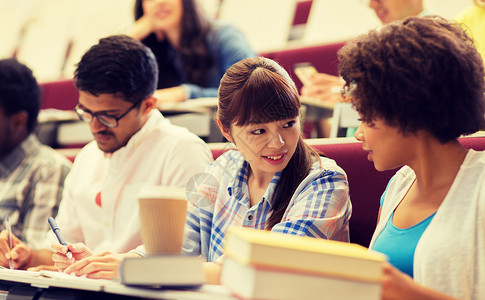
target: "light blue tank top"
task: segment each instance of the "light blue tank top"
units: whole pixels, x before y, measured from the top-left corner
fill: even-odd
[[[382,231],[376,239],[372,249],[373,250],[383,253],[388,256],[388,261],[399,270],[413,277],[413,264],[415,249],[418,242],[421,236],[433,218],[435,213],[414,226],[404,229],[397,228],[393,223],[394,212],[393,212]],[[381,208],[385,194],[385,191],[381,198]]]

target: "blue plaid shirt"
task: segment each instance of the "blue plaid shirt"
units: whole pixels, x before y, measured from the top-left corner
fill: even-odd
[[[248,187],[248,177],[249,165],[238,151],[227,151],[208,167],[207,172],[196,179],[196,191],[188,197],[190,202],[187,217],[183,252],[188,255],[202,255],[208,262],[215,261],[223,255],[223,242],[228,226],[241,226],[264,230],[271,213],[274,191],[281,176],[281,172],[276,173],[260,201],[251,208]],[[281,221],[272,228],[272,232],[277,232],[344,241],[349,241],[349,234],[348,225],[351,214],[351,206],[347,178],[345,173],[333,160],[322,157],[320,162],[315,161],[309,174],[300,184],[293,195]]]

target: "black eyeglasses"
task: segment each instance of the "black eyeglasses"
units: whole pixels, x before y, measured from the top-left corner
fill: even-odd
[[[141,103],[141,100],[133,104],[133,106],[124,113],[118,117],[113,116],[105,113],[94,113],[79,106],[79,102],[74,109],[80,120],[86,123],[91,123],[95,116],[101,124],[110,128],[114,128],[118,127],[120,118],[121,119]]]

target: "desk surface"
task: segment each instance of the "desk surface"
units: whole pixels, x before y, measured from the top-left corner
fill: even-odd
[[[210,98],[199,98],[177,103],[164,103],[159,106],[159,110],[163,113],[169,113],[192,112],[212,112],[217,110],[218,98],[216,97]],[[334,109],[335,103],[330,101],[324,101],[316,99],[303,96],[300,96],[300,100],[302,104],[319,108],[323,109],[332,110]]]
[[[0,280],[0,300],[9,298],[20,300],[34,299],[55,300],[61,299],[66,300],[71,300],[86,299],[95,300],[99,299],[106,300],[114,299],[119,300],[151,299],[178,300],[234,300],[239,299],[232,296],[226,287],[218,285],[206,285],[198,289],[192,290],[180,290],[148,289],[125,287],[125,291],[120,290],[112,291],[97,291],[69,288],[65,288],[41,286],[24,283],[2,280]]]
[[[184,113],[196,112],[197,113],[211,113],[217,110],[218,98],[216,97],[210,97],[206,98],[200,98],[188,100],[183,102],[167,103],[163,103],[159,105],[159,109],[163,114]]]
[[[38,295],[42,293],[42,299],[83,299],[87,298],[104,299],[111,297],[130,296],[125,299],[136,299],[141,298],[146,299],[197,300],[234,300],[234,298],[226,287],[219,285],[205,285],[199,288],[189,289],[156,289],[127,286],[116,281],[97,279],[92,279],[81,277],[72,276],[64,273],[47,271],[34,272],[4,269],[0,269],[0,292],[0,298],[5,295],[4,299],[8,298],[21,299],[39,299]],[[62,293],[70,297],[44,297],[44,295]],[[79,294],[88,294],[92,296],[79,298]],[[22,297],[10,297],[14,295],[22,295]]]
[[[218,98],[212,98],[202,98],[194,99],[178,103],[165,103],[159,106],[159,110],[176,125],[185,127],[201,137],[207,142],[220,142],[224,140],[212,115],[217,111]],[[48,144],[65,145],[84,145],[92,140],[92,135],[87,124],[80,122],[75,112],[71,110],[67,111],[49,109],[51,110],[42,110],[39,115],[39,130],[47,140],[42,139],[42,141]],[[306,97],[300,97],[302,104],[306,106],[305,115],[305,120],[314,121],[332,116],[335,104],[331,102],[327,102]]]

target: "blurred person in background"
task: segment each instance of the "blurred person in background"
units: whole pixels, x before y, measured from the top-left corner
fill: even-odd
[[[367,5],[375,11],[376,15],[379,19],[383,25],[393,22],[393,21],[403,19],[410,16],[423,16],[428,14],[424,8],[422,0],[363,0]]]
[[[41,104],[41,92],[35,77],[29,68],[15,59],[0,59],[0,218],[3,220],[9,217],[12,233],[31,247],[39,247],[44,241],[45,233],[48,229],[47,218],[56,215],[64,187],[64,181],[71,167],[71,162],[66,158],[49,147],[41,144],[34,133]],[[9,258],[2,253],[8,253],[7,234],[5,229],[0,235],[0,265],[9,266]]]
[[[226,23],[208,19],[203,13],[196,0],[135,0],[135,22],[129,34],[149,47],[155,55],[160,71],[157,89],[155,96],[160,103],[169,102],[178,102],[201,97],[217,97],[217,91],[220,80],[229,67],[240,60],[256,56],[242,33],[234,27]]]
[[[387,24],[391,22],[411,16],[422,16],[429,15],[428,11],[424,9],[423,2],[422,0],[362,0],[367,6],[373,9],[383,25]],[[340,89],[345,83],[337,76],[324,73],[318,73],[311,76],[305,83],[301,90],[302,97],[303,96],[336,103],[342,101],[343,99],[340,93]],[[319,125],[319,129],[321,137],[328,137],[329,135],[331,125],[328,119],[323,119]],[[353,131],[347,133],[353,136]]]

